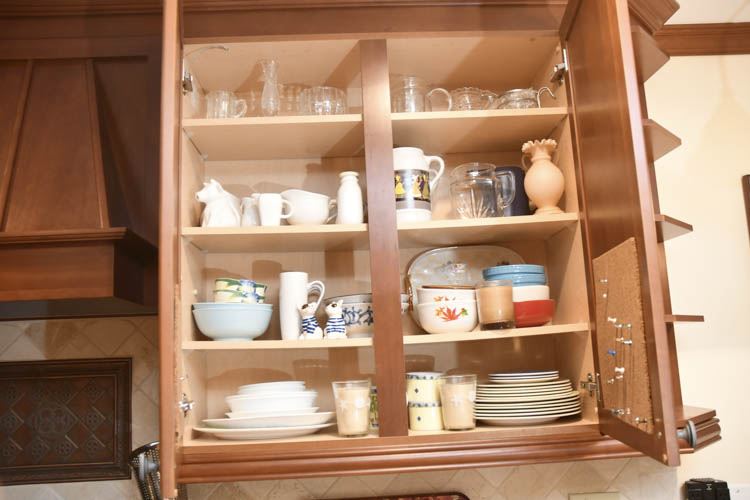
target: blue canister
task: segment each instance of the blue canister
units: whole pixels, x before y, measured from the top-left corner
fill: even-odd
[[[503,265],[490,267],[483,270],[483,275],[494,275],[517,274],[545,274],[545,269],[543,265],[523,264],[516,264],[514,265]]]
[[[513,202],[503,210],[503,216],[512,216],[529,215],[530,213],[528,198],[524,188],[525,172],[520,166],[502,166],[494,168],[496,173],[509,172],[513,174],[513,176],[515,187],[515,197]]]

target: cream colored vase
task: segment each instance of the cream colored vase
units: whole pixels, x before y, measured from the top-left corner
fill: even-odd
[[[545,139],[526,142],[522,147],[523,159],[524,166],[528,168],[525,176],[524,187],[529,199],[537,206],[535,214],[558,214],[563,212],[557,205],[564,191],[564,177],[561,171],[551,160],[551,156],[557,146],[556,140]],[[531,167],[527,166],[526,160],[527,156],[531,158]]]

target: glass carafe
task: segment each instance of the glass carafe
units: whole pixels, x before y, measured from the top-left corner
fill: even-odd
[[[280,107],[279,89],[278,82],[278,62],[271,59],[265,59],[260,61],[262,67],[264,83],[261,98],[261,111],[264,116],[274,116],[278,115]]]
[[[512,172],[495,172],[495,165],[475,162],[461,165],[454,170],[451,175],[452,182],[450,188],[453,207],[459,218],[465,219],[495,217],[502,216],[504,209],[511,204],[515,196],[515,185]]]
[[[392,112],[416,112],[444,110],[452,110],[452,101],[450,93],[446,90],[442,88],[434,88],[428,91],[428,84],[422,79],[415,76],[399,76],[391,77],[391,96]],[[445,104],[441,106],[435,102],[434,98],[438,94],[442,94],[445,99]]]

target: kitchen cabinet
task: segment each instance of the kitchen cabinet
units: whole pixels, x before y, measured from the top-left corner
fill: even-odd
[[[488,1],[487,5],[457,6],[433,2],[393,6],[272,4],[247,7],[247,14],[201,10],[201,4],[166,0],[164,15],[160,255],[161,447],[163,491],[173,492],[177,483],[208,482],[422,470],[647,455],[668,465],[678,465],[680,453],[691,452],[721,438],[716,412],[682,405],[672,322],[700,318],[672,313],[662,241],[692,228],[659,212],[653,161],[680,144],[678,139],[647,117],[641,84],[667,60],[650,37],[651,27],[630,14],[626,0],[579,0],[560,7]],[[461,334],[418,335],[420,329],[399,315],[406,266],[415,255],[437,246],[487,244],[506,245],[529,261],[546,266],[557,309],[551,324],[541,327]],[[549,137],[559,142],[556,162],[566,178],[561,214],[466,220],[452,219],[446,182],[433,193],[433,221],[397,224],[393,191],[393,144],[419,147],[445,158],[448,171],[469,160],[518,165],[524,141]],[[553,367],[582,388],[582,417],[539,426],[478,428],[465,432],[417,432],[408,430],[404,378],[406,371],[459,369],[485,375],[492,370],[543,369]],[[328,296],[372,291],[375,321],[373,339],[281,341],[277,315],[267,333],[255,341],[218,343],[205,339],[192,322],[191,303],[210,300],[214,279],[223,275],[247,276],[269,284],[269,302],[277,304],[279,271],[301,270],[326,283]],[[226,397],[242,384],[289,378],[303,379],[320,393],[319,406],[331,408],[331,381],[370,376],[378,388],[380,429],[366,438],[346,439],[324,432],[296,439],[230,442],[213,440],[193,430],[203,419],[223,416]],[[367,193],[367,224],[230,228],[199,228],[200,207],[193,196],[205,179],[216,178],[242,196],[242,189],[277,191],[294,186],[334,196],[340,171],[357,170]],[[268,56],[279,61],[279,81],[346,88],[350,114],[330,116],[280,116],[207,120],[194,115],[182,86],[184,53],[191,72],[206,90],[243,89],[257,80],[257,61]],[[549,85],[553,67],[563,79],[553,84],[557,99],[544,98],[540,109],[390,113],[389,74],[417,74],[439,87],[454,88],[470,84],[494,90]],[[609,315],[632,321],[633,362],[642,369],[625,377],[640,402],[631,410],[617,403],[620,384],[609,380],[614,365],[607,347],[614,340]],[[623,310],[607,310],[606,295]],[[220,44],[229,50],[198,50]]]

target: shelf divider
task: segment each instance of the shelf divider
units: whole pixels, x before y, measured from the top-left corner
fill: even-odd
[[[648,157],[649,162],[653,163],[675,149],[679,147],[682,143],[681,139],[677,136],[653,120],[651,119],[644,119],[643,123]]]
[[[705,320],[704,315],[689,315],[673,314],[665,315],[665,322],[669,323],[684,322],[704,322]]]
[[[657,226],[657,233],[658,241],[661,242],[687,234],[693,231],[693,226],[690,224],[663,214],[656,214],[655,219]]]

